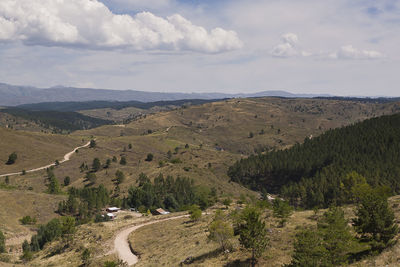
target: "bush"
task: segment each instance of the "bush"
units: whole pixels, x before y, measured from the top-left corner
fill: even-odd
[[[227,210],[232,202],[232,201],[229,197],[223,200],[223,205],[227,206],[226,207]]]
[[[82,259],[83,266],[88,266],[90,263],[91,253],[89,249],[85,248],[81,255],[81,259]]]
[[[70,183],[70,177],[68,176],[67,175],[64,179],[64,186],[68,186]]]
[[[120,162],[121,165],[126,165],[127,164],[126,157],[124,156],[122,156]]]
[[[151,161],[152,161],[154,156],[152,156],[154,155],[150,153],[148,154],[147,155],[147,156],[145,160],[146,161],[150,162]]]
[[[189,211],[190,217],[191,220],[194,221],[199,221],[202,215],[202,212],[198,205],[192,205]]]
[[[36,218],[33,218],[29,216],[25,216],[22,218],[18,220],[24,225],[31,225],[36,224],[37,221]]]
[[[117,170],[115,174],[116,178],[116,180],[117,184],[121,184],[125,179],[125,176],[123,172],[119,170]]]
[[[89,147],[92,148],[96,147],[96,145],[97,145],[95,140],[91,140],[90,143]]]
[[[6,252],[5,241],[5,237],[2,231],[0,229],[0,253],[2,253]]]
[[[97,178],[96,174],[94,173],[88,172],[86,175],[87,180],[88,180],[93,184],[96,182]]]
[[[178,164],[183,162],[178,158],[175,158],[170,161],[172,164]]]
[[[16,152],[14,152],[10,154],[7,162],[5,163],[8,165],[14,164],[15,163],[17,159],[17,155]]]

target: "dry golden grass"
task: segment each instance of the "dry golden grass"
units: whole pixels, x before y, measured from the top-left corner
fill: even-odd
[[[68,136],[51,134],[37,133],[18,131],[8,129],[0,128],[0,174],[3,174],[36,168],[42,166],[52,163],[57,159],[61,160],[66,153],[82,143],[80,138]],[[9,156],[12,152],[16,152],[18,156],[16,163],[11,165],[6,165]]]
[[[349,124],[372,117],[399,111],[398,103],[378,104],[347,101],[311,99],[254,98],[256,99],[235,99],[217,102],[153,114],[131,123],[124,128],[112,126],[102,127],[88,131],[92,134],[98,136],[139,135],[151,130],[157,132],[169,130],[168,137],[182,142],[198,144],[202,143],[211,147],[215,148],[215,144],[234,153],[253,153],[256,147],[280,148],[303,141],[305,137],[318,135],[330,128],[334,128]],[[255,134],[253,138],[248,138],[251,131]],[[258,134],[263,130],[265,134]]]
[[[234,248],[233,252],[226,254],[220,253],[216,253],[217,245],[207,241],[207,229],[209,224],[212,219],[212,215],[203,216],[200,222],[194,224],[188,222],[189,218],[164,222],[157,224],[143,227],[132,233],[130,237],[130,243],[134,250],[140,253],[140,260],[137,266],[176,266],[188,257],[194,257],[195,260],[192,266],[249,266],[246,260],[251,256],[248,252],[241,249],[237,240],[233,241]],[[279,223],[276,219],[271,216],[271,211],[266,211],[265,216],[265,221],[269,231],[270,245],[263,257],[259,259],[258,266],[281,266],[290,263],[293,250],[293,245],[295,234],[304,227],[315,225],[316,221],[313,211],[298,211],[293,213],[288,222],[283,228],[278,227]],[[387,249],[381,254],[350,265],[355,267],[368,266],[374,267],[379,266],[400,266],[400,243],[397,243],[395,246]],[[400,196],[390,197],[390,203],[394,207],[396,218],[400,223]],[[354,217],[354,209],[351,205],[344,208],[346,218],[350,219]],[[320,210],[317,216],[321,216],[325,210]]]
[[[21,225],[19,219],[27,215],[36,218],[38,223],[46,223],[51,219],[57,216],[54,211],[57,209],[58,202],[66,198],[63,196],[58,196],[41,193],[36,193],[28,191],[12,190],[8,191],[0,190],[0,213],[0,227],[6,234],[8,239],[17,235],[31,232],[29,227]]]
[[[240,266],[235,264],[242,264],[247,267],[246,260],[250,257],[249,253],[241,248],[236,237],[232,241],[233,251],[225,254],[220,251],[217,244],[209,241],[207,237],[208,233],[208,226],[212,220],[213,214],[208,215],[204,215],[199,222],[195,223],[191,222],[189,218],[179,219],[160,223],[143,227],[132,233],[129,240],[133,249],[140,254],[140,260],[137,266],[177,266],[188,257],[193,257],[195,262],[190,266]],[[267,251],[259,261],[259,266],[281,266],[290,262],[294,236],[298,226],[313,225],[316,223],[312,218],[313,211],[296,212],[292,215],[288,223],[282,228],[278,228],[278,222],[275,218],[271,217],[271,212],[267,211],[264,215],[267,216],[265,220],[270,233],[270,245]]]

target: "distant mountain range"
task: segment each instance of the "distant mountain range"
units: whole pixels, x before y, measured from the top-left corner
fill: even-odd
[[[298,97],[329,97],[332,95],[316,94],[295,94],[283,91],[266,91],[255,93],[230,94],[218,93],[174,93],[152,92],[148,92],[132,90],[112,90],[102,89],[84,88],[64,87],[60,86],[48,88],[39,88],[27,86],[18,86],[0,83],[0,106],[14,106],[18,105],[44,102],[89,101],[136,101],[145,102],[168,101],[187,99],[219,99],[245,97],[258,97],[271,96],[295,98]]]

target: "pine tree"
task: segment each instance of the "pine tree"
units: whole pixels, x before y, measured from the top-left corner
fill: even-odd
[[[289,266],[293,267],[318,266],[327,266],[325,261],[327,253],[326,249],[323,245],[323,241],[321,237],[318,232],[313,229],[306,229],[296,234],[296,238],[294,244],[294,251],[291,263]]]
[[[125,178],[125,176],[123,172],[119,170],[117,170],[115,174],[116,178],[117,185],[118,184],[120,184],[124,182]]]
[[[49,178],[50,180],[47,186],[48,187],[47,192],[50,194],[59,194],[61,191],[60,185],[57,178],[53,175]]]
[[[364,191],[358,194],[358,201],[355,213],[357,217],[353,220],[353,224],[357,232],[365,239],[369,240],[373,251],[374,250],[380,251],[382,250],[391,244],[399,229],[395,221],[394,213],[389,206],[387,199],[387,194],[385,188],[372,189],[371,187],[364,187]]]
[[[320,222],[318,224],[318,230],[321,236],[324,243],[324,247],[326,250],[327,260],[330,264],[335,265],[340,265],[347,262],[350,253],[358,247],[358,244],[355,238],[351,233],[348,225],[348,221],[344,217],[344,211],[338,207],[332,206],[324,215]]]
[[[281,219],[280,221],[280,225],[282,228],[285,224],[287,220],[292,213],[293,212],[293,208],[290,206],[288,202],[282,200],[277,198],[273,202],[273,215],[276,217]]]
[[[244,210],[242,218],[243,222],[239,226],[239,235],[240,233],[239,241],[241,245],[245,248],[250,250],[252,254],[251,261],[253,267],[256,263],[256,258],[260,257],[266,249],[268,244],[267,230],[265,224],[260,217],[260,213],[254,208],[248,208]]]
[[[101,163],[99,159],[98,158],[94,158],[92,165],[92,170],[95,172],[99,171],[101,168]]]
[[[7,165],[11,165],[15,163],[18,157],[16,153],[17,152],[14,152],[10,154],[7,162],[6,163]]]

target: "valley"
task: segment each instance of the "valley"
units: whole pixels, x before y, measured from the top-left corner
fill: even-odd
[[[150,182],[155,183],[160,175],[193,180],[197,199],[205,194],[208,198],[206,206],[210,205],[198,223],[184,218],[142,227],[130,235],[134,250],[140,254],[138,266],[177,265],[188,257],[194,257],[193,266],[240,266],[228,264],[247,264],[248,253],[240,248],[238,241],[233,241],[234,250],[228,254],[220,253],[216,245],[207,241],[207,229],[217,209],[222,208],[222,201],[229,198],[233,202],[228,212],[245,207],[244,203],[254,203],[262,194],[262,190],[252,191],[253,187],[245,187],[246,183],[234,181],[228,175],[228,169],[239,160],[247,158],[251,155],[264,155],[277,150],[290,148],[307,140],[311,140],[330,130],[358,123],[367,119],[400,112],[400,102],[327,99],[290,99],[274,98],[246,98],[215,101],[194,105],[175,106],[167,109],[153,107],[151,111],[128,107],[117,110],[111,108],[76,111],[90,117],[111,120],[110,124],[83,130],[76,130],[63,134],[31,127],[35,122],[27,120],[14,129],[0,128],[1,174],[26,171],[22,174],[0,178],[0,193],[4,202],[9,204],[13,211],[0,213],[2,228],[7,240],[19,240],[19,244],[8,245],[13,251],[9,261],[19,264],[25,264],[20,260],[22,237],[30,239],[38,225],[69,214],[57,213],[60,201],[68,201],[71,188],[90,189],[102,185],[107,189],[110,202],[122,206],[133,185],[139,188],[141,175],[147,176]],[[158,216],[141,216],[123,211],[114,222],[93,223],[94,218],[78,226],[73,240],[76,251],[67,248],[61,249],[61,239],[45,245],[29,262],[29,266],[51,266],[57,262],[58,266],[78,266],[83,248],[91,248],[92,267],[107,261],[117,261],[117,253],[101,256],[112,247],[113,237],[120,229],[146,221],[158,220]],[[270,266],[279,266],[290,263],[295,233],[300,226],[317,224],[310,211],[296,210],[284,228],[278,227],[278,220],[272,217],[271,211],[267,209],[263,213],[271,230],[271,248],[259,261]],[[34,226],[22,226],[17,220],[28,215],[38,219]],[[55,178],[59,187],[58,194],[48,194]],[[28,171],[48,164],[53,164],[50,175],[46,168],[33,172]],[[14,164],[6,164],[9,155],[14,152],[18,155]],[[346,210],[347,218],[353,217],[350,205]],[[145,206],[145,215],[157,206]],[[167,240],[179,240],[177,249]],[[174,250],[179,252],[175,258],[168,257]],[[68,161],[63,161],[65,155],[70,152]],[[191,247],[183,248],[179,246],[191,243]],[[164,254],[159,256],[157,251],[170,251]],[[170,230],[157,233],[163,227]],[[95,159],[101,164],[95,168]],[[187,214],[182,211],[171,215]],[[123,178],[117,178],[122,171]],[[92,147],[90,140],[96,142]],[[89,178],[89,172],[95,175]],[[79,217],[78,213],[70,213]]]

